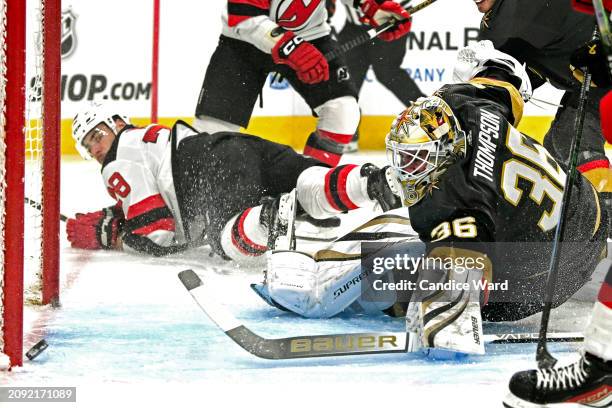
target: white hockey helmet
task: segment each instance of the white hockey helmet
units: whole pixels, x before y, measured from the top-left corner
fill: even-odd
[[[431,96],[426,98],[419,98],[395,119],[386,138],[386,145],[388,161],[395,170],[402,187],[401,192],[403,203],[407,206],[412,206],[421,200],[429,189],[434,186],[438,179],[455,160],[466,155],[466,136],[452,110],[444,100],[437,96]]]
[[[486,69],[496,66],[505,69],[520,80],[521,84],[518,88],[519,93],[525,102],[532,98],[533,91],[532,86],[524,65],[510,55],[496,49],[491,41],[483,40],[469,45],[458,52],[453,72],[453,80],[456,82],[467,82]]]
[[[72,135],[75,142],[76,149],[83,158],[88,160],[92,158],[91,154],[83,144],[83,140],[88,133],[101,123],[103,123],[110,127],[115,134],[118,134],[116,127],[114,118],[118,117],[123,120],[126,124],[130,124],[129,118],[123,114],[113,113],[100,103],[98,102],[92,102],[83,110],[74,116],[72,127]]]

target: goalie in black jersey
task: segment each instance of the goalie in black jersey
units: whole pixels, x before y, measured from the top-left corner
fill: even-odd
[[[570,1],[528,0],[474,0],[479,11],[484,13],[480,29],[480,39],[492,41],[496,48],[511,55],[526,65],[534,90],[547,83],[564,92],[553,121],[544,138],[544,145],[557,161],[569,162],[569,151],[580,98],[580,83],[585,79],[581,67],[588,61],[605,60],[601,40],[592,39],[596,21],[594,17],[574,10]],[[605,69],[594,69],[591,65],[592,85],[585,107],[583,134],[578,155],[578,170],[591,181],[600,194],[601,206],[612,212],[612,170],[605,151],[605,142],[600,124],[599,102],[612,88],[610,78]]]
[[[399,193],[409,215],[409,221],[405,209],[386,214],[359,228],[357,232],[369,231],[380,241],[415,241],[415,232],[424,244],[415,243],[411,256],[418,257],[421,250],[430,258],[455,259],[470,257],[481,261],[472,266],[460,268],[449,266],[419,269],[416,288],[407,309],[391,302],[370,305],[393,314],[406,313],[408,329],[420,340],[410,348],[429,347],[483,353],[481,318],[491,321],[516,320],[540,312],[555,229],[558,222],[566,176],[565,169],[537,142],[515,129],[522,116],[524,101],[531,96],[530,82],[522,65],[512,57],[494,49],[490,42],[485,40],[460,51],[453,76],[460,83],[444,86],[431,97],[419,99],[396,118],[386,139],[388,155],[401,187]],[[341,253],[347,246],[346,237],[309,260],[304,254],[273,253],[268,264],[265,289],[269,301],[305,316],[330,316],[356,304],[367,307],[362,294],[375,288],[363,288],[366,272],[357,261],[350,265],[352,254]],[[605,250],[607,231],[607,213],[601,209],[597,192],[582,175],[574,183],[566,227],[566,243],[562,249],[555,306],[564,302],[588,280]],[[451,289],[427,289],[421,282],[440,283],[454,282]],[[487,290],[507,281],[505,290]],[[483,280],[494,285],[479,285]]]

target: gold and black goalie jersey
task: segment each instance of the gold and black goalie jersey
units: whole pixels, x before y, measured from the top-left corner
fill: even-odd
[[[523,317],[538,311],[550,260],[551,244],[559,218],[564,187],[567,179],[566,172],[541,145],[515,128],[522,115],[523,102],[515,87],[504,81],[486,78],[476,78],[468,83],[443,86],[436,94],[449,104],[467,136],[468,144],[465,157],[452,164],[440,177],[421,201],[409,209],[412,226],[429,246],[466,246],[486,254],[493,260],[493,282],[510,281],[510,289],[505,293],[491,293],[490,308],[496,307],[491,302],[534,302],[515,308],[505,307],[503,313],[496,309],[494,316],[484,314],[491,320],[505,320]],[[563,286],[556,299],[557,304],[566,299],[588,280],[605,246],[606,226],[596,192],[586,179],[577,174],[567,215],[565,240],[572,242],[563,248],[560,268],[559,281]]]

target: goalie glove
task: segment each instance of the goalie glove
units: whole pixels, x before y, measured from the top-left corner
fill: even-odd
[[[401,186],[393,168],[387,166],[381,169],[370,163],[366,163],[361,167],[360,175],[367,178],[367,191],[368,195],[372,200],[376,200],[380,205],[383,212],[402,207],[402,202],[400,197],[401,193]]]
[[[102,210],[85,214],[77,213],[75,217],[67,220],[66,229],[68,238],[73,248],[90,249],[111,249],[116,248],[119,234],[124,218],[122,209],[117,205],[102,209]]]
[[[528,101],[531,97],[533,93],[531,82],[524,65],[510,55],[495,49],[493,43],[488,40],[484,40],[469,45],[458,52],[455,65],[453,71],[453,80],[458,83],[467,82],[476,77],[486,74],[487,70],[500,70],[513,77],[513,83],[521,95],[524,101]]]
[[[287,31],[282,36],[276,43],[272,49],[272,58],[275,64],[287,65],[296,72],[299,80],[307,84],[315,84],[329,79],[329,68],[328,63],[325,57],[316,47],[299,36],[296,36],[293,32]]]
[[[574,51],[570,59],[570,68],[574,77],[580,82],[584,82],[584,73],[581,68],[587,67],[592,76],[591,82],[591,86],[601,87],[606,88],[612,85],[611,71],[612,67],[607,65],[612,63],[612,58],[609,62],[600,39],[596,39],[588,42]]]
[[[385,41],[391,41],[396,40],[407,34],[410,30],[412,21],[409,13],[399,4],[392,1],[370,0],[361,0],[359,6],[364,15],[361,19],[361,21],[373,27],[378,27],[388,22],[402,22],[397,24],[392,28],[380,34],[378,37]]]

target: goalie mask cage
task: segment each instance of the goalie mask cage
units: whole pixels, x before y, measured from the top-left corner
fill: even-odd
[[[47,304],[59,301],[59,210],[60,120],[60,69],[61,17],[60,0],[0,0],[0,174],[0,254],[0,352],[9,357],[11,366],[21,365],[23,358],[23,318],[24,304]],[[40,203],[37,209],[29,199]]]

